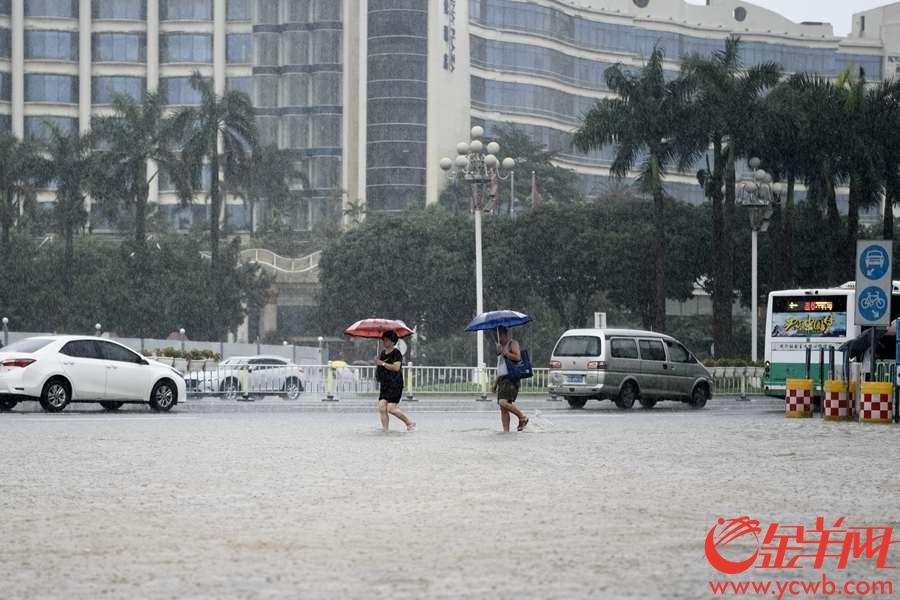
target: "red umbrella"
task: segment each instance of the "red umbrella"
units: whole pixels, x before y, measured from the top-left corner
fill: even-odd
[[[389,331],[393,331],[401,338],[413,335],[413,332],[403,321],[390,319],[371,318],[358,321],[346,329],[345,333],[351,336],[373,338],[381,338],[384,332]]]

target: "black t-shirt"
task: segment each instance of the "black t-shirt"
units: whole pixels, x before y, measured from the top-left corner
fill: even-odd
[[[376,370],[376,378],[379,382],[383,391],[398,389],[402,391],[403,385],[403,380],[402,371],[396,371],[389,370],[384,367],[379,366]],[[399,349],[395,347],[389,352],[382,350],[380,354],[380,359],[387,364],[402,363],[403,357]]]

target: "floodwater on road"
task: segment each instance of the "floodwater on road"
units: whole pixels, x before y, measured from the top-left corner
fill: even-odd
[[[555,402],[524,401],[532,419],[525,433],[502,434],[493,404],[451,399],[401,404],[418,423],[418,431],[381,433],[373,406],[275,402],[225,406],[224,401],[189,403],[160,416],[138,406],[115,415],[73,405],[59,416],[21,410],[0,416],[0,561],[4,566],[0,599],[195,598],[710,598],[709,579],[728,579],[712,570],[704,555],[704,538],[717,519],[749,515],[763,523],[813,526],[819,514],[832,522],[844,515],[847,525],[900,527],[899,427],[785,419],[776,400],[716,400],[703,412],[677,406],[621,412],[594,402],[584,411],[568,411]],[[844,570],[827,570],[831,579],[865,578],[898,581],[894,571],[872,569],[871,561],[856,560]],[[747,578],[820,580],[822,572],[808,567],[800,571],[751,572]],[[900,550],[894,548],[891,565],[900,563]]]

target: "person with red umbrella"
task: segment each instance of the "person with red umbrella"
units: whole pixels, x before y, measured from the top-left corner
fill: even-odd
[[[404,381],[402,373],[402,365],[403,355],[396,345],[399,338],[412,335],[413,331],[403,321],[388,319],[371,318],[358,321],[345,330],[346,334],[357,337],[380,338],[384,348],[375,358],[376,378],[380,385],[378,408],[383,431],[388,432],[391,414],[402,421],[410,432],[417,425],[398,406],[403,393]]]
[[[402,364],[403,356],[396,344],[399,338],[395,331],[389,330],[382,333],[382,343],[384,348],[375,360],[376,370],[376,378],[380,385],[378,408],[383,431],[389,432],[389,419],[391,415],[401,420],[406,426],[408,431],[412,431],[415,427],[415,423],[399,408],[399,403],[402,396],[404,384],[402,372]]]

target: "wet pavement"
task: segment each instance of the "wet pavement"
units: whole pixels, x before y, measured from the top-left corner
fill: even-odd
[[[761,521],[812,525],[817,514],[865,525],[900,526],[899,427],[785,419],[777,399],[717,399],[700,412],[675,403],[624,412],[596,401],[580,412],[542,398],[524,398],[520,403],[533,419],[524,433],[501,434],[495,404],[466,397],[425,399],[400,405],[419,423],[417,431],[380,433],[372,399],[358,398],[329,403],[313,398],[241,402],[207,399],[189,401],[162,415],[134,406],[112,415],[89,405],[72,405],[62,414],[48,415],[27,403],[0,417],[0,559],[7,573],[0,580],[0,598],[604,598],[711,597],[707,581],[718,577],[704,557],[704,538],[718,517],[751,515]],[[828,572],[833,577],[883,577],[858,560],[843,571]],[[776,580],[793,574],[765,573]]]

